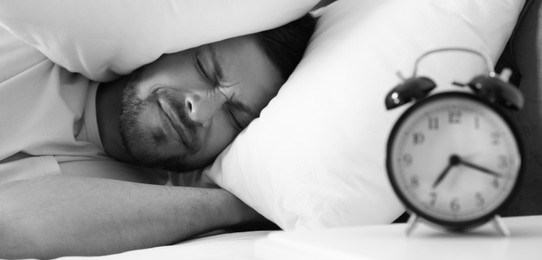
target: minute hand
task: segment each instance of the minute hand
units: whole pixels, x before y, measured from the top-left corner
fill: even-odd
[[[484,173],[492,175],[498,177],[502,177],[502,174],[496,172],[487,168],[477,165],[467,161],[462,160],[458,163],[463,165],[477,170]]]

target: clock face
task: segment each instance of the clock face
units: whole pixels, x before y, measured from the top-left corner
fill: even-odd
[[[445,93],[435,95],[417,103],[406,111],[396,124],[389,139],[387,159],[388,174],[395,190],[401,199],[413,212],[430,221],[450,228],[461,229],[484,222],[496,212],[511,196],[521,171],[521,150],[514,130],[505,118],[485,103],[468,94],[458,93]]]

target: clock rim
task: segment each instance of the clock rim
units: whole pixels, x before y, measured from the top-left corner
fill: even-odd
[[[395,193],[409,212],[417,215],[427,221],[450,230],[461,231],[475,227],[485,223],[509,205],[518,192],[522,182],[525,170],[525,156],[523,141],[517,127],[511,120],[509,115],[505,113],[503,109],[486,100],[469,93],[456,91],[437,93],[415,103],[406,109],[395,122],[387,140],[386,153],[386,169],[389,180]],[[506,198],[498,206],[479,217],[469,220],[463,220],[457,221],[440,219],[425,213],[424,210],[411,203],[397,183],[393,172],[392,147],[397,137],[397,132],[411,114],[429,103],[448,98],[462,98],[477,102],[496,113],[506,124],[510,129],[515,140],[519,152],[520,162],[518,173],[512,188]]]

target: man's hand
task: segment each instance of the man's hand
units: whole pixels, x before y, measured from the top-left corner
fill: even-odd
[[[60,176],[54,176],[25,181],[13,182],[0,186],[0,258],[51,258],[68,255],[100,255],[175,243],[210,230],[259,219],[261,216],[225,190],[151,185],[103,179]]]

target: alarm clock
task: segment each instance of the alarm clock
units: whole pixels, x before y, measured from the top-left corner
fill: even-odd
[[[493,220],[501,234],[505,235],[509,233],[498,216],[499,211],[509,202],[517,190],[523,174],[523,150],[520,136],[515,126],[504,111],[521,109],[523,105],[523,96],[517,88],[508,82],[511,70],[505,69],[499,74],[495,73],[490,59],[478,51],[462,48],[444,48],[426,52],[415,61],[413,77],[404,80],[387,94],[384,102],[388,110],[413,102],[413,104],[402,113],[394,125],[388,138],[386,160],[387,173],[393,189],[411,215],[406,234],[410,234],[420,220],[451,231],[465,231]],[[488,68],[488,74],[476,76],[469,83],[451,83],[464,90],[444,92],[430,95],[437,86],[429,77],[416,77],[417,66],[423,58],[433,53],[446,51],[459,51],[472,53],[483,58]]]

